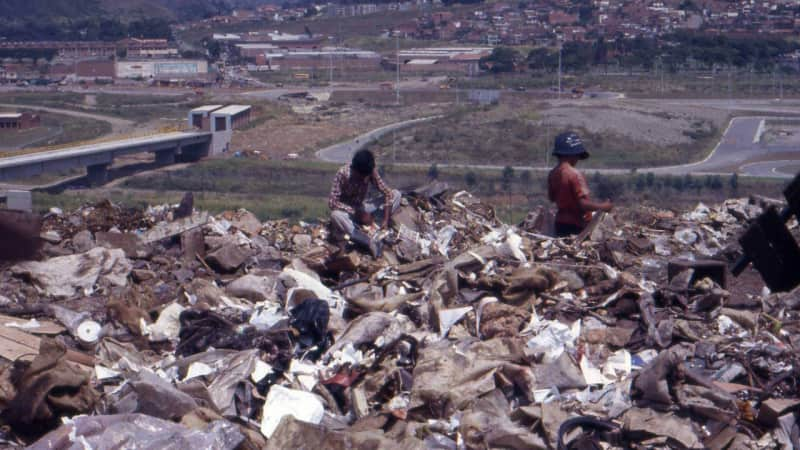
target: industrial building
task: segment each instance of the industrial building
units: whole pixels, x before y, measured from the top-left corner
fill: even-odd
[[[188,120],[190,127],[204,131],[211,131],[211,113],[219,109],[223,108],[223,105],[207,105],[192,109],[189,113]]]
[[[262,51],[255,57],[256,67],[269,66],[271,70],[292,71],[325,70],[339,70],[343,68],[349,70],[379,70],[381,66],[381,56],[376,52],[345,48],[325,47],[319,50],[306,50],[284,51],[280,49],[273,49],[269,51]]]
[[[251,116],[251,106],[247,105],[230,105],[223,108],[215,110],[211,112],[211,131],[214,132],[232,130],[250,122]]]
[[[100,41],[0,41],[0,48],[7,49],[17,49],[54,50],[59,58],[113,57],[118,54],[118,51],[124,50],[128,56],[143,57],[153,57],[176,56],[178,52],[177,48],[171,47],[167,39],[145,39],[127,38],[118,42]]]
[[[395,64],[399,60],[401,72],[430,73],[452,73],[459,72],[467,74],[475,74],[479,72],[479,59],[491,55],[492,47],[440,47],[438,48],[428,48],[401,50],[395,58],[386,59],[383,65],[392,70],[396,69]]]
[[[206,60],[170,59],[160,59],[156,60],[144,59],[139,59],[135,60],[130,60],[116,61],[115,65],[117,78],[125,78],[134,79],[179,78],[204,77],[208,72],[208,64]]]
[[[26,112],[21,113],[0,113],[0,130],[20,130],[32,128],[40,126],[41,122],[39,115]]]

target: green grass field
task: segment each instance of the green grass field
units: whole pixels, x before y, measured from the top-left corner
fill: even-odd
[[[96,120],[46,112],[40,112],[41,126],[25,130],[3,130],[0,134],[0,152],[5,151],[11,152],[31,147],[58,145],[95,139],[111,132],[111,126],[106,122]]]
[[[37,208],[43,211],[55,205],[67,209],[104,198],[129,205],[143,206],[148,204],[177,203],[185,191],[194,192],[197,207],[216,213],[239,208],[249,209],[263,220],[288,218],[296,220],[314,220],[328,217],[327,198],[333,176],[338,166],[324,163],[296,161],[295,162],[242,159],[206,161],[180,170],[133,177],[118,188],[93,190],[67,191],[57,195],[37,193],[34,199]],[[731,185],[730,177],[682,176],[655,177],[633,172],[613,176],[596,174],[588,170],[586,174],[592,194],[598,198],[609,198],[621,205],[648,205],[660,208],[688,208],[699,202],[713,203],[732,197],[754,194],[780,197],[785,181],[766,179],[739,178],[735,190]],[[466,189],[496,207],[499,217],[516,223],[531,209],[540,205],[548,205],[545,182],[547,173],[542,171],[473,170],[462,168],[443,168],[436,170],[439,180],[447,182],[454,190]],[[420,186],[430,181],[429,169],[382,165],[380,169],[391,186],[404,190]]]
[[[113,94],[102,93],[98,94],[85,94],[69,92],[13,92],[9,93],[0,93],[0,103],[41,106],[80,111],[112,116],[135,121],[140,123],[162,118],[177,119],[183,119],[188,109],[203,103],[203,99],[189,93],[173,96],[151,95]]]

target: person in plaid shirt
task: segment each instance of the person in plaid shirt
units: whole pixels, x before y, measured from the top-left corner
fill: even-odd
[[[370,251],[373,257],[379,257],[381,253],[380,244],[365,234],[356,224],[369,225],[373,223],[373,213],[382,216],[382,228],[388,228],[392,215],[400,205],[401,193],[388,187],[376,170],[374,155],[368,150],[359,150],[354,156],[350,165],[343,166],[338,171],[334,179],[328,203],[331,210],[331,222],[336,230],[349,236],[354,243]],[[365,202],[370,185],[374,186],[383,196],[383,204],[379,206],[369,202]]]

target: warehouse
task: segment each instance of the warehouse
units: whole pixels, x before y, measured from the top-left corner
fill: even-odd
[[[163,60],[128,60],[116,62],[116,77],[121,78],[137,79],[140,78],[146,79],[157,78],[182,78],[202,76],[208,73],[208,63],[204,60],[167,59]]]
[[[189,113],[189,123],[191,127],[206,131],[210,131],[211,127],[210,125],[211,113],[223,107],[223,105],[207,105],[192,109]]]
[[[251,117],[251,106],[247,105],[230,105],[220,109],[211,112],[212,124],[212,131],[227,131],[235,129],[249,122]]]
[[[39,115],[26,112],[21,113],[0,113],[0,129],[5,130],[19,130],[37,127],[40,125],[40,119]]]

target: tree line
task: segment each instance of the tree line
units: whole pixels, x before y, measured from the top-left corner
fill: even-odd
[[[615,66],[632,69],[639,68],[646,70],[658,69],[673,72],[686,68],[710,69],[723,67],[752,68],[760,71],[778,68],[782,56],[800,49],[800,43],[777,37],[734,37],[687,32],[680,32],[657,38],[638,37],[631,39],[619,37],[611,41],[599,36],[595,41],[571,41],[563,43],[561,50],[561,66],[564,71],[581,72],[591,68]],[[509,72],[523,68],[538,71],[556,71],[558,66],[559,52],[558,48],[537,47],[524,56],[511,47],[496,47],[492,54],[481,61],[482,67],[496,73]]]
[[[159,17],[135,19],[128,22],[124,22],[116,18],[89,17],[91,18],[73,19],[56,18],[37,20],[9,20],[5,18],[0,18],[0,34],[4,38],[11,41],[116,41],[127,37],[146,38],[170,38],[170,21]]]

